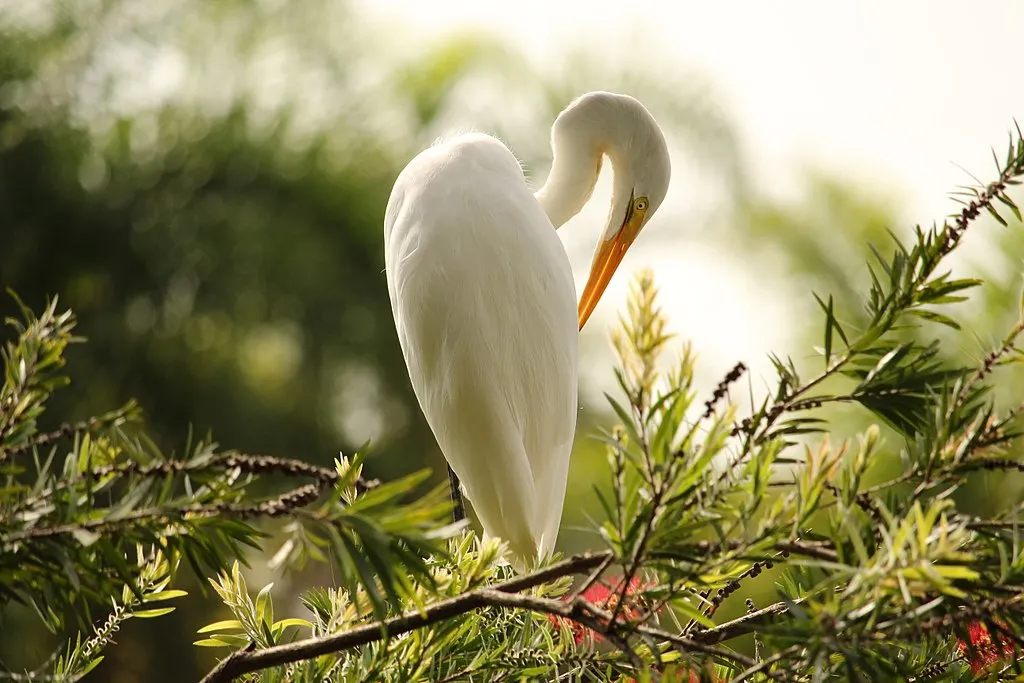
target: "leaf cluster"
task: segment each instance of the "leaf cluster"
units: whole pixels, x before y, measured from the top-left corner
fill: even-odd
[[[186,444],[183,457],[166,456],[144,432],[139,409],[132,402],[120,409],[46,432],[39,426],[49,397],[69,380],[63,373],[65,347],[75,341],[73,314],[58,311],[56,299],[37,317],[23,307],[23,320],[8,320],[17,337],[4,347],[4,379],[0,399],[0,614],[12,603],[28,605],[53,632],[79,629],[66,656],[52,659],[53,674],[72,681],[97,663],[110,638],[103,635],[131,616],[161,616],[136,609],[156,593],[172,597],[165,589],[183,560],[200,577],[229,568],[268,535],[258,520],[287,517],[289,521],[276,561],[298,567],[308,556],[335,561],[345,586],[366,585],[373,606],[383,615],[387,603],[410,590],[410,576],[429,577],[424,558],[438,551],[440,541],[453,530],[444,523],[451,506],[443,489],[420,493],[426,472],[383,484],[362,479],[363,454],[338,459],[334,470],[292,460],[222,451],[208,439]],[[145,561],[135,558],[145,548]]]

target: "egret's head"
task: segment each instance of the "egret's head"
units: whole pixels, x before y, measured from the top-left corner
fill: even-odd
[[[671,174],[669,154],[662,131],[646,108],[632,97],[607,93],[591,93],[584,97],[595,97],[591,109],[598,114],[595,119],[603,124],[603,150],[610,158],[614,171],[614,184],[612,202],[605,229],[596,250],[588,279],[580,299],[578,311],[580,330],[586,323],[630,246],[661,205],[667,193]]]

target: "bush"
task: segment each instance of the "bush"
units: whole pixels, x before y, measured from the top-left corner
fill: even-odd
[[[1024,559],[1016,525],[1020,504],[991,518],[977,518],[958,504],[957,489],[980,474],[1024,470],[1014,451],[1022,405],[999,408],[991,395],[1002,366],[1019,361],[1024,316],[973,366],[948,360],[944,328],[959,329],[948,308],[982,281],[953,278],[943,265],[980,215],[1021,215],[1006,191],[1024,175],[1024,143],[1018,133],[994,182],[972,190],[960,214],[903,244],[893,236],[891,255],[869,264],[863,326],[853,327],[829,296],[816,298],[822,309],[821,369],[808,377],[790,359],[774,358],[777,385],[744,416],[729,395],[747,369],[739,363],[704,401],[693,388],[694,357],[688,346],[669,373],[658,363],[668,338],[650,274],[641,273],[615,339],[622,396],[610,400],[621,424],[604,434],[611,485],[598,526],[605,548],[563,558],[519,575],[502,561],[502,547],[448,521],[451,509],[444,488],[422,491],[425,473],[383,483],[362,478],[363,455],[341,456],[332,470],[293,460],[221,450],[207,439],[190,445],[183,457],[165,456],[148,439],[134,404],[46,433],[37,424],[51,394],[64,382],[63,352],[73,340],[74,318],[52,302],[38,317],[25,309],[4,352],[5,377],[0,402],[0,609],[16,602],[29,605],[51,629],[79,631],[35,675],[75,681],[96,666],[127,619],[164,617],[185,594],[173,586],[182,559],[210,582],[233,618],[201,627],[196,645],[230,649],[205,681],[435,680],[567,679],[572,680],[965,680],[981,673],[1013,676],[1024,631]],[[309,561],[330,561],[338,569],[339,587],[311,589],[303,597],[303,617],[276,618],[269,584],[253,599],[239,565],[246,547],[273,551],[272,565],[287,572]],[[899,471],[881,478],[873,467],[885,444],[876,424],[850,442],[831,434],[827,408],[837,404],[859,404],[899,436]],[[719,605],[763,574],[773,578],[778,599],[764,606],[749,598],[747,615],[716,620]],[[286,520],[282,545],[267,549],[261,521],[271,518]]]

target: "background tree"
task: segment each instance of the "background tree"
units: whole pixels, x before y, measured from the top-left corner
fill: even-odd
[[[804,203],[784,205],[759,197],[745,173],[745,157],[730,124],[693,74],[656,83],[635,72],[608,73],[584,53],[571,59],[561,76],[541,78],[514,49],[478,39],[456,38],[406,62],[391,57],[339,3],[265,4],[182,2],[164,7],[123,1],[61,4],[56,11],[17,2],[0,9],[0,275],[37,312],[54,293],[75,310],[88,343],[68,349],[76,383],[53,397],[41,425],[45,430],[101,413],[134,397],[146,414],[147,430],[163,453],[191,453],[184,434],[212,431],[220,442],[247,452],[268,453],[328,466],[338,452],[351,453],[367,439],[374,441],[367,465],[371,477],[387,481],[442,462],[411,395],[395,340],[381,273],[381,216],[393,179],[404,162],[439,133],[469,121],[500,133],[542,178],[550,119],[572,96],[587,89],[621,87],[643,99],[700,168],[711,197],[698,215],[724,251],[749,253],[756,242],[798,276],[790,291],[832,293],[844,324],[864,324],[858,298],[865,271],[851,250],[868,257],[868,245],[884,245],[889,226],[906,240],[910,232],[893,224],[888,203],[829,178],[810,178]],[[94,677],[196,677],[210,665],[187,644],[196,625],[208,622],[209,605],[194,596],[165,618],[131,624]],[[1014,322],[1021,232],[1009,229],[956,267],[985,276],[990,285],[955,316],[980,338],[943,344],[942,355],[948,361],[978,360]],[[609,491],[600,466],[605,456],[599,443],[581,437],[574,455],[572,496],[562,545],[569,550],[595,547],[597,536],[578,529],[603,512],[589,493],[592,482]],[[0,657],[12,670],[36,664],[60,641],[43,635],[34,616],[15,607],[4,610],[0,642]],[[959,501],[980,515],[998,511],[1017,495],[1018,478],[1001,474],[965,486]],[[828,413],[838,436],[858,433],[875,419],[861,410],[842,404]],[[330,573],[311,564],[310,575],[288,576],[275,587],[294,604],[297,586],[329,581]],[[881,478],[898,466],[899,441],[886,431],[880,468],[865,476]],[[584,437],[615,418],[609,413],[585,415],[579,430]],[[793,296],[797,319],[816,322],[813,299]],[[995,388],[1005,406],[1021,400],[1010,379]],[[768,573],[749,585],[755,595],[773,590]],[[721,608],[723,616],[744,610],[740,594]],[[21,315],[11,300],[4,300],[4,313]],[[794,348],[806,348],[802,334],[794,334]],[[697,367],[712,384],[719,374]],[[804,353],[797,364],[817,362]]]

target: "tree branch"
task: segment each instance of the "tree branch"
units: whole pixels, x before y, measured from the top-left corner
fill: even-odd
[[[89,479],[99,479],[108,475],[149,477],[170,476],[181,473],[192,474],[220,469],[237,469],[246,474],[277,474],[290,477],[307,477],[315,479],[316,483],[299,486],[269,499],[243,504],[220,502],[205,504],[195,504],[177,508],[168,506],[140,508],[115,519],[103,518],[52,526],[38,526],[0,536],[0,547],[25,541],[63,535],[83,530],[101,533],[112,533],[123,527],[131,527],[140,522],[157,520],[166,521],[223,515],[244,519],[256,517],[281,517],[314,501],[338,480],[339,474],[335,469],[318,466],[298,460],[273,456],[226,453],[201,463],[178,460],[165,460],[149,463],[134,461],[94,468],[56,485],[22,504],[39,501],[57,490],[70,487]],[[356,486],[363,491],[371,490],[380,484],[377,480],[366,480],[360,476],[356,481]]]
[[[90,531],[102,534],[115,533],[124,528],[131,529],[144,522],[154,522],[169,523],[173,521],[215,517],[231,517],[241,519],[249,519],[257,517],[279,517],[284,516],[316,500],[330,485],[323,483],[303,485],[272,498],[250,504],[238,504],[223,502],[191,505],[179,508],[169,507],[150,507],[138,509],[114,519],[102,518],[52,526],[34,527],[0,536],[0,548],[5,548],[19,543],[69,534],[79,531]]]
[[[621,624],[614,621],[612,615],[576,595],[569,601],[541,598],[519,592],[563,576],[587,572],[607,565],[612,555],[610,551],[579,554],[540,570],[496,585],[477,589],[432,605],[420,612],[411,612],[382,621],[369,623],[341,633],[289,643],[259,650],[238,650],[224,659],[202,679],[201,683],[225,683],[245,674],[345,650],[399,635],[465,614],[484,607],[497,607],[522,609],[569,619],[617,641],[621,647],[627,645],[630,632],[668,642],[685,652],[695,652],[734,661],[746,667],[758,667],[757,662],[740,654],[717,647],[717,643],[747,633],[764,617],[784,612],[788,606],[780,603],[689,638],[641,623]],[[637,666],[635,652],[630,661]],[[763,672],[771,678],[777,677],[769,672]],[[619,627],[630,630],[623,634]]]
[[[63,438],[67,438],[77,434],[86,432],[93,433],[119,426],[134,419],[138,409],[135,403],[131,402],[125,406],[104,415],[97,416],[75,423],[64,423],[57,429],[51,432],[43,433],[36,433],[26,438],[24,442],[16,446],[4,449],[0,447],[0,461],[31,449],[47,445]]]
[[[250,672],[299,661],[355,647],[412,631],[487,606],[512,606],[497,595],[504,596],[534,587],[560,577],[589,571],[607,561],[610,552],[577,554],[576,555],[537,571],[496,585],[471,591],[439,602],[420,611],[410,612],[379,622],[374,622],[340,633],[318,638],[312,638],[250,652],[236,651],[224,659],[202,679],[201,683],[224,683]],[[568,612],[573,604],[546,600],[547,612],[575,619]]]

